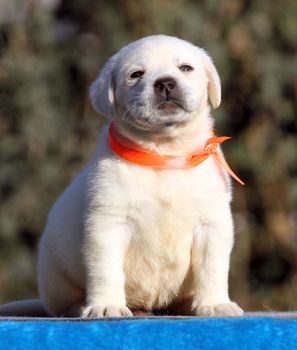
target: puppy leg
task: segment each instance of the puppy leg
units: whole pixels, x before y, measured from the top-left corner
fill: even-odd
[[[123,264],[125,251],[129,235],[124,225],[117,225],[100,222],[94,226],[99,227],[100,231],[87,229],[86,234],[84,247],[87,278],[86,296],[87,304],[82,313],[82,317],[109,317],[132,316],[132,312],[127,307],[124,287],[125,279],[123,268]]]
[[[192,258],[194,278],[194,291],[193,309],[197,316],[241,316],[243,312],[236,303],[230,301],[228,291],[229,259],[233,244],[233,225],[229,209],[227,209],[220,219],[206,224],[202,227],[201,232],[197,232],[194,239],[192,254]]]
[[[55,316],[76,317],[80,316],[79,305],[84,302],[85,292],[82,288],[74,284],[67,274],[61,270],[60,266],[55,265],[52,260],[48,258],[47,252],[44,252],[39,260],[38,273],[38,279],[39,293],[44,306],[50,316]]]

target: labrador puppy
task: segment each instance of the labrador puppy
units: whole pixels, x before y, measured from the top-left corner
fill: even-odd
[[[119,316],[131,316],[135,310],[140,310],[204,316],[238,316],[243,312],[238,305],[229,299],[228,290],[229,259],[233,244],[233,225],[230,207],[231,195],[229,176],[223,167],[211,156],[197,166],[185,167],[179,166],[180,160],[198,151],[203,151],[206,141],[213,136],[213,119],[210,114],[209,99],[213,108],[219,107],[221,99],[220,79],[212,61],[204,50],[178,38],[160,35],[142,38],[126,46],[108,60],[90,90],[91,101],[96,111],[105,116],[112,122],[112,128],[105,127],[100,133],[96,150],[88,165],[65,191],[52,208],[39,246],[38,281],[41,300],[48,314],[55,316],[110,317]],[[135,163],[132,158],[125,158],[125,151],[131,151],[144,162],[152,155],[161,160],[162,166]],[[111,136],[121,149],[118,153],[111,145]]]

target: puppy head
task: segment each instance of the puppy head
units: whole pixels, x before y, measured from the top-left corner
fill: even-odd
[[[159,35],[144,38],[129,44],[108,60],[98,77],[91,87],[90,92],[92,103],[96,111],[112,119],[118,120],[122,125],[144,131],[159,131],[168,128],[176,128],[198,117],[200,112],[207,108],[207,98],[208,96],[214,109],[219,106],[221,98],[220,80],[216,69],[207,53],[203,50],[187,42],[177,38]]]

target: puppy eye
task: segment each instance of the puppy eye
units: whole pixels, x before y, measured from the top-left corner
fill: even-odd
[[[140,78],[144,75],[144,71],[137,71],[133,72],[130,76],[130,78],[134,79],[139,78]]]
[[[180,67],[179,65],[179,69],[183,72],[187,72],[195,70],[194,69],[192,66],[188,65],[181,65]]]

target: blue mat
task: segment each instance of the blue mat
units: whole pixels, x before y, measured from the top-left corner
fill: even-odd
[[[30,319],[23,320],[13,319],[0,319],[0,349],[24,349],[28,350],[43,349],[67,350],[82,349],[90,350],[95,349],[127,349],[131,350],[170,349],[182,350],[189,349],[233,349],[237,350],[252,349],[274,350],[285,349],[297,349],[297,319],[280,319],[268,317],[242,317],[240,318],[222,318],[208,319],[190,318],[178,319],[162,318],[144,318],[105,320],[70,320]]]

